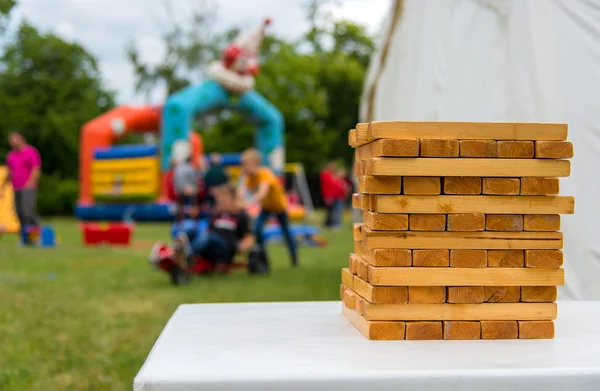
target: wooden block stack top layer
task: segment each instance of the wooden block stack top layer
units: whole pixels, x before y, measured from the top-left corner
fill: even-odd
[[[355,150],[355,172],[359,190],[353,197],[353,208],[362,209],[363,222],[353,227],[354,250],[349,259],[349,267],[342,270],[341,295],[344,315],[369,339],[530,339],[553,338],[557,288],[564,283],[563,258],[563,237],[560,231],[560,215],[574,213],[574,198],[559,195],[559,178],[569,176],[573,145],[567,141],[567,126],[563,124],[525,123],[372,122],[358,125],[349,134],[349,143]]]

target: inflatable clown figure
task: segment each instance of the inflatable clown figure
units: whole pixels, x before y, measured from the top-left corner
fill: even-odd
[[[266,28],[271,22],[267,18],[257,29],[242,34],[225,49],[221,59],[210,65],[208,72],[209,80],[199,85],[191,86],[175,93],[169,97],[163,109],[162,122],[162,158],[161,165],[164,172],[168,169],[174,146],[188,140],[193,118],[220,109],[228,109],[238,111],[256,125],[255,146],[262,154],[265,165],[282,174],[284,167],[284,123],[282,115],[278,109],[254,90],[255,77],[260,71],[259,52]]]

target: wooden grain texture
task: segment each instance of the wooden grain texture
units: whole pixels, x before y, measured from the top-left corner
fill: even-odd
[[[459,156],[467,158],[494,158],[498,156],[497,142],[494,140],[460,140],[459,151]]]
[[[356,136],[357,144],[359,145],[363,145],[368,143],[371,141],[368,135],[368,124],[364,123],[358,123],[356,126]]]
[[[430,287],[426,286],[412,286],[408,288],[408,304],[438,304],[446,302],[446,287],[440,286],[434,286]]]
[[[401,194],[401,190],[402,178],[398,177],[382,177],[366,176],[362,176],[358,178],[358,192],[368,194]]]
[[[341,279],[343,284],[351,289],[353,288],[353,285],[354,277],[349,268],[343,268],[341,273],[342,275]]]
[[[465,213],[504,214],[574,214],[574,197],[554,196],[543,197],[531,196],[455,196],[445,195],[441,196],[373,195],[371,199],[371,210],[381,213],[444,213],[448,214]]]
[[[523,231],[523,215],[514,215],[502,214],[500,215],[486,215],[486,230],[491,231],[499,231],[514,232]]]
[[[481,194],[482,190],[482,179],[479,177],[445,177],[443,181],[443,193],[450,195],[472,195]]]
[[[465,214],[449,214],[447,217],[447,231],[457,231],[468,232],[483,231],[485,228],[485,214],[480,214],[469,213]]]
[[[369,282],[369,273],[368,268],[371,266],[363,258],[356,254],[350,254],[350,264],[355,268],[354,272],[351,267],[351,272],[356,275],[357,275],[362,279]]]
[[[524,250],[488,250],[488,267],[502,267],[506,268],[513,267],[524,267]]]
[[[371,143],[361,146],[356,149],[356,157],[360,160],[377,157],[417,157],[419,154],[419,150],[420,144],[418,139],[407,139],[397,140],[383,139],[381,140],[377,140]]]
[[[352,234],[355,241],[360,241],[364,240],[364,236],[363,232],[364,228],[364,224],[360,223],[356,223],[352,225],[352,230],[353,230]]]
[[[385,249],[389,248],[406,249],[487,249],[495,250],[516,249],[561,249],[563,245],[563,237],[561,232],[471,232],[467,233],[461,232],[430,232],[408,231],[373,231],[368,228],[364,227],[362,232],[367,248],[374,249]]]
[[[405,340],[442,340],[442,322],[438,321],[439,322],[406,322],[406,329]]]
[[[352,208],[357,209],[361,209],[362,203],[361,198],[361,194],[355,193],[352,196]]]
[[[559,194],[560,190],[560,183],[558,178],[548,178],[529,177],[521,179],[521,195],[555,195]]]
[[[472,268],[487,267],[487,250],[475,249],[457,249],[453,250],[450,250],[450,267],[467,268]]]
[[[412,251],[407,249],[367,249],[363,242],[359,243],[363,246],[358,250],[360,254],[370,265],[378,267],[408,267],[412,265]],[[356,252],[356,245],[355,250]]]
[[[443,340],[477,340],[481,338],[481,327],[480,322],[474,321],[443,321]]]
[[[484,289],[484,303],[516,303],[520,301],[521,295],[521,287],[517,286],[485,286]]]
[[[495,158],[489,159],[483,158],[476,161],[468,158],[374,158],[362,161],[361,171],[366,175],[387,176],[436,176],[440,177],[451,176],[496,177],[566,177],[570,175],[570,160],[522,159],[499,159]]]
[[[409,214],[409,229],[413,231],[445,231],[446,227],[446,214]]]
[[[523,320],[555,320],[557,315],[557,303],[493,303],[471,304],[378,304],[364,303],[364,315],[367,320],[383,320],[390,321],[394,320],[415,321],[479,321],[501,321],[518,319]]]
[[[519,337],[521,339],[553,339],[555,335],[555,327],[553,321],[518,321]]]
[[[356,129],[351,129],[348,133],[348,144],[353,148],[359,147],[358,146],[357,137],[356,133]]]
[[[524,215],[524,230],[526,231],[543,232],[560,231],[560,215],[537,215]]]
[[[422,250],[412,250],[412,257],[413,261],[412,266],[417,267],[449,267],[449,250],[445,249],[438,249],[434,250],[428,249]]]
[[[484,287],[448,287],[446,300],[448,303],[463,304],[468,304],[483,303],[484,299]]]
[[[540,303],[547,302],[555,302],[557,299],[557,287],[551,286],[522,286],[521,289],[521,296],[520,300],[523,302],[536,302]]]
[[[492,321],[482,321],[481,324],[481,332],[482,330],[481,339],[491,339],[495,340],[500,339],[517,339],[519,335],[517,321],[511,320],[499,321],[499,320]]]
[[[374,286],[363,280],[357,276],[353,276],[354,279],[353,284],[353,290],[362,297],[371,303],[390,304],[399,304],[408,303],[408,287],[388,287]]]
[[[525,250],[525,267],[530,268],[560,268],[563,264],[563,252],[560,250]]]
[[[561,141],[535,141],[535,158],[556,159],[568,159],[573,157],[573,145],[571,142]]]
[[[384,267],[369,267],[369,281],[372,285],[389,286],[509,286],[559,286],[564,284],[564,269],[497,268],[452,268],[402,267],[398,268]]]
[[[489,195],[519,195],[521,190],[521,182],[520,178],[483,178],[482,194]]]
[[[424,139],[420,141],[420,157],[459,157],[459,141],[450,139]]]
[[[409,195],[437,195],[441,194],[441,179],[438,177],[403,177],[403,193]]]
[[[515,123],[475,122],[434,122],[420,121],[416,122],[396,121],[374,121],[369,123],[368,132],[369,138],[384,138],[395,139],[412,138],[423,139],[432,138],[436,139],[487,140],[566,140],[568,133],[568,126],[564,124],[542,123]]]
[[[363,222],[365,226],[373,230],[409,230],[409,214],[381,214],[373,212],[367,211],[363,211]]]
[[[498,158],[525,159],[530,159],[534,157],[534,145],[533,141],[498,141]]]
[[[405,335],[405,322],[397,321],[390,322],[384,321],[368,321],[355,311],[349,309],[343,304],[342,311],[343,315],[349,320],[360,333],[370,340],[403,340]]]

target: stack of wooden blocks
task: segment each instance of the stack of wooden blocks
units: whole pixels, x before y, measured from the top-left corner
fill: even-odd
[[[567,126],[562,124],[522,123],[468,123],[372,122],[359,125],[349,133],[349,143],[355,150],[355,175],[358,180],[358,194],[354,194],[353,207],[363,210],[363,223],[354,225],[354,252],[350,256],[350,267],[343,269],[341,292],[344,314],[368,339],[411,340],[449,339],[454,340],[491,339],[545,339],[554,337],[554,320],[557,315],[557,289],[564,281],[560,214],[574,213],[574,198],[559,196],[559,177],[569,176],[573,145],[567,141]]]

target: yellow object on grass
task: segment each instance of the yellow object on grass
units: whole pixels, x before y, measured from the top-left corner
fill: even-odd
[[[0,234],[4,232],[7,233],[18,233],[20,229],[20,224],[17,217],[14,205],[14,193],[12,187],[10,185],[5,188],[2,196],[0,199]],[[4,166],[0,166],[0,183],[3,183],[8,173],[8,169]]]
[[[92,194],[96,197],[102,197],[109,196],[116,199],[120,196],[132,197],[131,196],[144,196],[152,197],[158,194],[160,187],[160,181],[159,160],[154,157],[145,157],[143,158],[132,158],[101,160],[96,160],[92,162],[91,171],[92,169],[91,182]]]

